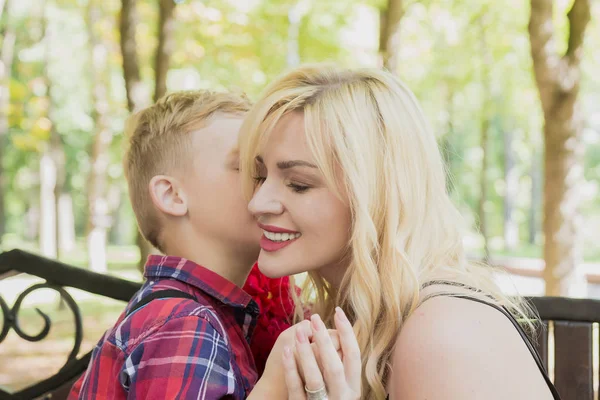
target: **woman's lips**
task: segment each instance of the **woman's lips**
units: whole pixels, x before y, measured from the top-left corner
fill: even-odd
[[[296,241],[299,237],[298,237],[284,241],[274,241],[268,238],[263,234],[260,241],[260,247],[264,250],[268,252],[274,252],[282,249],[292,243]]]

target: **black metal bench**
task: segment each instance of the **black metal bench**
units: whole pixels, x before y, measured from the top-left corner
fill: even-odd
[[[81,314],[75,301],[63,288],[70,287],[117,300],[127,302],[140,287],[140,283],[133,282],[92,272],[19,250],[14,250],[0,254],[0,279],[13,275],[23,273],[43,278],[47,282],[33,285],[20,294],[13,306],[9,307],[0,294],[0,305],[4,319],[4,324],[0,333],[0,344],[12,328],[23,339],[37,342],[47,336],[51,322],[46,315],[38,311],[46,321],[43,330],[37,335],[31,337],[20,330],[17,317],[23,299],[33,291],[43,288],[49,288],[57,291],[75,316],[75,331],[74,346],[64,366],[53,376],[14,393],[9,393],[0,389],[0,400],[65,399],[73,382],[85,371],[90,357],[90,352],[78,358],[83,331]],[[593,343],[593,324],[600,321],[600,301],[587,299],[573,299],[550,297],[534,297],[530,299],[537,309],[546,328],[538,331],[537,346],[544,362],[549,369],[554,372],[556,386],[564,400],[592,400],[594,395],[593,378],[593,353],[600,351]],[[553,342],[555,346],[548,346]]]
[[[52,289],[58,292],[63,300],[73,313],[75,324],[74,344],[66,362],[57,373],[49,378],[13,393],[8,393],[0,388],[0,400],[63,399],[67,397],[70,388],[73,383],[87,367],[91,353],[78,357],[83,335],[82,318],[78,305],[64,288],[69,287],[80,289],[93,294],[127,302],[140,287],[140,283],[133,282],[92,272],[84,269],[70,266],[63,263],[19,250],[13,250],[0,254],[0,279],[22,273],[43,278],[46,282],[33,285],[20,294],[11,308],[0,295],[0,306],[4,320],[0,336],[0,343],[5,339],[11,328],[22,338],[31,342],[43,340],[48,334],[51,322],[47,315],[38,310],[39,314],[45,319],[44,327],[39,334],[32,336],[22,331],[19,325],[18,314],[25,297],[34,291],[44,288]]]

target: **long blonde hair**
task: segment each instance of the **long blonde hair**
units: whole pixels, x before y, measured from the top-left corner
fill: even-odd
[[[363,377],[363,399],[384,399],[391,353],[403,322],[419,304],[421,286],[425,282],[441,279],[450,280],[480,289],[472,296],[491,296],[492,300],[524,318],[531,313],[519,300],[505,296],[493,282],[491,267],[468,263],[463,246],[462,218],[448,196],[443,162],[436,141],[414,96],[409,89],[390,73],[374,69],[347,70],[328,65],[301,66],[282,76],[270,85],[249,113],[242,128],[240,143],[241,167],[246,195],[251,196],[254,190],[255,159],[266,142],[273,127],[282,116],[293,111],[303,111],[307,143],[330,188],[337,194],[345,193],[352,212],[352,227],[348,249],[349,266],[339,287],[334,290],[318,273],[310,272],[310,282],[317,295],[313,309],[331,326],[334,307],[339,304],[352,320],[362,355]],[[336,169],[343,171],[343,180],[336,179]]]

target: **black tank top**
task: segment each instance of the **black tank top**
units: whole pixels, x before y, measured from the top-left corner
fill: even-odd
[[[509,319],[525,343],[533,357],[539,369],[551,392],[554,400],[562,400],[557,390],[551,381],[540,357],[536,349],[528,336],[513,315],[504,308],[497,305],[478,298],[473,298],[466,295],[459,294],[435,293],[425,297],[421,304],[426,301],[432,298],[444,296],[454,297],[477,302],[491,307],[502,313]],[[434,285],[445,285],[456,286],[477,292],[481,292],[478,289],[452,281],[430,281],[423,285],[423,288]],[[389,400],[389,393],[387,399]]]

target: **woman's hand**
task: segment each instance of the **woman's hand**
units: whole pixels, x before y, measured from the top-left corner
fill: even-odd
[[[249,400],[269,398],[270,399],[288,399],[288,390],[285,383],[284,370],[282,363],[284,347],[293,345],[296,336],[301,332],[312,342],[314,337],[310,321],[304,320],[287,329],[280,334],[267,360],[264,372],[249,396]],[[339,353],[341,358],[341,349],[337,331],[335,330],[328,330],[335,351]],[[313,342],[310,346],[315,355],[316,359],[320,359],[317,344]]]
[[[314,314],[311,318],[312,342],[316,344],[315,351],[311,348],[311,343],[304,329],[296,329],[295,348],[295,353],[290,345],[284,346],[283,363],[289,400],[348,400],[359,399],[361,394],[361,363],[360,350],[352,326],[341,309],[337,307],[334,319],[340,342],[342,356],[341,359],[326,328],[319,316]],[[297,366],[303,371],[302,377]]]

